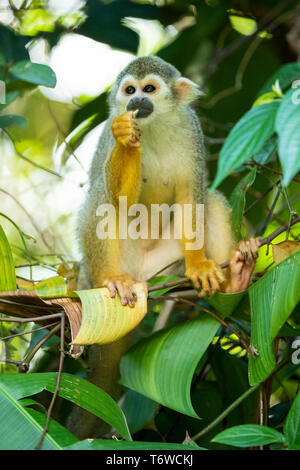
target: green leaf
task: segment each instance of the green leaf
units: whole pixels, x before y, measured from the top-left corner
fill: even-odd
[[[85,104],[80,108],[74,112],[72,119],[71,126],[71,131],[78,127],[84,121],[92,117],[97,115],[96,124],[97,125],[104,121],[108,116],[109,111],[107,101],[107,92],[105,91],[94,99]]]
[[[277,141],[277,137],[274,136],[267,140],[259,152],[256,153],[253,157],[253,159],[257,162],[262,164],[266,164],[271,159],[273,155],[276,150],[278,142]]]
[[[284,428],[284,434],[288,443],[289,448],[293,446],[300,446],[300,391],[296,396],[288,414]]]
[[[41,413],[46,413],[46,408],[40,403],[30,398],[23,398],[25,399],[20,399],[19,402],[23,407],[35,406],[40,409]]]
[[[189,452],[192,450],[206,450],[206,449],[193,445],[173,443],[151,442],[137,442],[139,441],[129,442],[112,440],[96,439],[87,439],[67,447],[63,450],[127,450],[179,450]],[[113,456],[110,457],[113,459]]]
[[[157,408],[158,408],[158,404],[152,400],[132,390],[128,390],[125,395],[124,401],[122,405],[122,409],[126,417],[130,431],[133,434],[138,431],[144,428],[153,418]]]
[[[13,125],[18,125],[24,128],[26,125],[26,121],[24,117],[19,115],[1,115],[0,118],[0,128],[4,129]]]
[[[198,417],[191,403],[190,390],[193,375],[199,361],[209,345],[219,326],[218,322],[208,314],[169,329],[160,331],[150,337],[139,342],[121,359],[121,383],[129,388],[142,394],[163,405],[187,415],[194,417]]]
[[[58,422],[51,418],[49,423],[48,434],[59,444],[61,448],[71,445],[79,441],[69,430],[65,428]],[[43,429],[46,422],[46,414],[37,411],[31,408],[27,409],[28,412]]]
[[[300,169],[300,104],[296,99],[296,93],[295,89],[291,89],[285,96],[279,108],[276,118],[276,130],[279,136],[279,143],[278,150],[279,156],[283,170],[283,185],[287,186]]]
[[[10,73],[19,79],[38,85],[43,85],[52,88],[56,86],[56,77],[54,71],[48,66],[43,64],[33,63],[27,60],[23,60],[15,63],[10,69]]]
[[[249,372],[250,384],[254,385],[266,379],[274,368],[276,363],[273,348],[273,341],[280,329],[294,309],[300,299],[300,252],[297,252],[292,255],[280,263],[249,288],[250,303],[252,319],[251,322],[251,344],[258,352],[260,356],[249,356]]]
[[[230,132],[222,148],[219,159],[217,174],[212,186],[212,188],[216,188],[230,173],[238,168],[244,163],[250,160],[253,155],[260,150],[265,142],[275,131],[275,117],[280,103],[279,99],[270,103],[264,104],[251,109],[242,117]]]
[[[0,224],[0,291],[5,291],[16,290],[17,288],[15,270],[12,255],[11,249],[9,243],[3,230]]]
[[[158,285],[174,281],[181,278],[179,277],[181,276],[155,276],[155,277],[151,279],[148,281],[148,285],[152,287],[156,285]],[[173,287],[169,287],[151,292],[150,291],[149,296],[160,296],[166,293],[174,288],[174,285]]]
[[[256,166],[252,170],[248,171],[246,175],[242,179],[236,186],[233,191],[230,198],[230,203],[232,207],[232,211],[231,216],[232,227],[236,240],[242,240],[241,231],[243,217],[243,213],[245,208],[246,198],[246,193],[251,185],[254,183],[256,176]]]
[[[33,287],[36,292],[38,296],[45,298],[62,297],[67,295],[67,286],[66,282],[62,276],[56,276],[43,280],[33,286]]]
[[[267,81],[263,87],[258,93],[258,97],[268,92],[272,91],[272,87],[278,79],[280,88],[283,89],[287,88],[293,80],[299,79],[300,71],[300,61],[292,63],[286,64],[280,67]]]
[[[0,25],[0,36],[1,52],[5,59],[0,61],[3,63],[13,63],[17,61],[29,58],[28,49],[27,51],[26,45],[30,39],[28,37],[19,35],[12,29],[3,25]]]
[[[67,373],[63,373],[61,379],[59,392],[59,396],[72,402],[99,417],[116,429],[126,440],[131,440],[125,416],[122,411],[112,398],[101,389],[88,381],[77,377]],[[34,373],[32,374],[9,374],[0,376],[0,384],[16,399],[18,399],[38,393],[45,389],[53,393],[56,386],[57,373]]]
[[[220,433],[212,439],[212,442],[216,442],[233,446],[240,447],[261,446],[273,443],[284,443],[284,435],[275,430],[266,426],[259,425],[253,424],[248,425],[241,425],[230,428]]]
[[[21,406],[15,398],[7,389],[0,384],[0,420],[2,424],[0,427],[0,450],[33,450],[37,444],[44,428],[36,421],[26,409]],[[43,442],[41,449],[46,450],[61,449],[58,443],[47,433]]]
[[[209,297],[205,297],[205,301],[215,308],[222,318],[225,318],[231,315],[231,314],[235,309],[241,300],[245,293],[244,291],[236,293],[230,294],[220,292],[216,292],[213,296]]]

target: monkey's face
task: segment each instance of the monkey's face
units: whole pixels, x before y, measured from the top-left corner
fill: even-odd
[[[133,111],[137,110],[138,112],[136,117],[141,125],[145,124],[161,116],[170,110],[172,92],[164,81],[158,76],[153,74],[145,76],[143,79],[138,79],[131,75],[127,75],[123,78],[116,96],[117,111],[120,113],[131,110]]]

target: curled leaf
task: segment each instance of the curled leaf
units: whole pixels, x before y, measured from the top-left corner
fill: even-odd
[[[77,335],[73,339],[72,343],[77,345],[96,344],[105,344],[116,341],[135,328],[145,315],[147,311],[147,291],[144,283],[136,283],[137,302],[134,308],[122,305],[119,296],[111,299],[108,288],[104,288],[75,291],[82,303],[82,323]]]
[[[286,240],[277,244],[273,244],[272,247],[273,254],[273,258],[276,264],[280,263],[282,261],[292,254],[300,250],[300,242],[292,240]]]

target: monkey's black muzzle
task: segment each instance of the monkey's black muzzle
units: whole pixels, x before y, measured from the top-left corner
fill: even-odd
[[[131,111],[138,110],[137,118],[145,118],[147,117],[153,112],[154,108],[153,104],[149,98],[145,97],[140,98],[134,97],[136,98],[131,98],[126,107],[127,111]]]

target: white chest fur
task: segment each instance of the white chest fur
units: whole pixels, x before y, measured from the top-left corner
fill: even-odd
[[[171,198],[176,184],[183,184],[186,179],[190,179],[188,176],[192,168],[191,163],[195,149],[188,129],[178,123],[160,125],[156,123],[141,129],[142,161],[142,193],[144,188],[146,193],[149,194],[157,200],[162,200],[166,198],[165,203]]]

